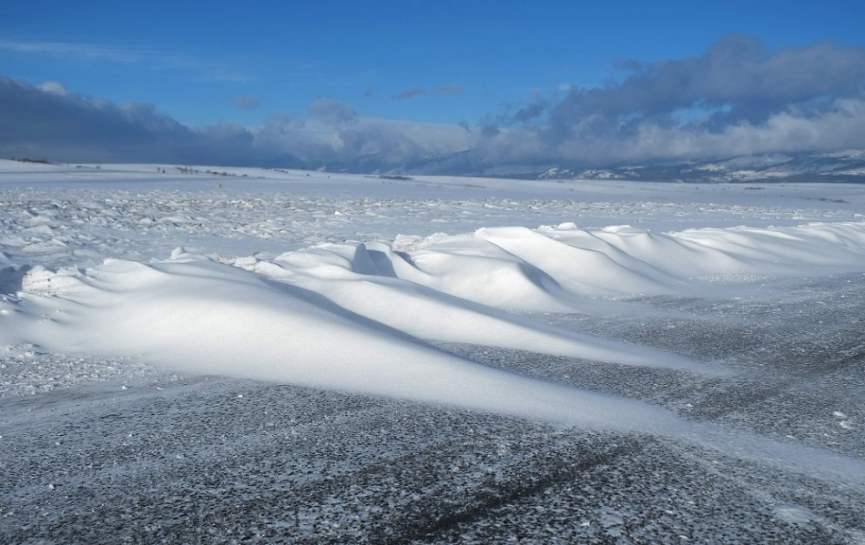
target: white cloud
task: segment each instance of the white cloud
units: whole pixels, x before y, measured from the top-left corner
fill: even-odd
[[[826,43],[768,54],[755,39],[732,37],[715,44],[701,57],[632,67],[624,81],[593,89],[573,88],[565,98],[538,96],[532,103],[508,106],[499,116],[476,127],[467,124],[441,125],[365,117],[350,105],[328,97],[311,102],[306,118],[275,113],[262,127],[249,128],[228,124],[189,128],[146,104],[117,105],[107,100],[76,95],[55,81],[37,87],[0,77],[0,117],[5,122],[0,137],[0,153],[10,154],[10,150],[33,149],[32,155],[55,160],[84,161],[158,161],[275,166],[329,166],[366,171],[409,168],[432,161],[440,171],[475,172],[506,164],[539,165],[641,161],[654,159],[716,157],[776,152],[823,151],[865,147],[865,93],[861,86],[865,72],[865,50],[840,49]],[[256,99],[238,96],[239,104],[252,106]],[[420,89],[403,92],[406,98],[421,94]],[[732,80],[721,85],[724,73]]]
[[[38,86],[40,90],[45,91],[43,92],[54,94],[59,96],[63,96],[67,95],[67,89],[61,83],[54,81],[48,81]]]
[[[865,147],[865,97],[838,99],[817,114],[793,108],[773,114],[765,122],[753,123],[745,120],[729,124],[717,131],[698,124],[665,126],[649,122],[641,123],[629,135],[618,134],[597,138],[576,132],[573,137],[560,143],[557,150],[562,158],[574,161],[607,161],[640,160],[659,158],[694,158],[757,154],[773,152],[802,152]]]

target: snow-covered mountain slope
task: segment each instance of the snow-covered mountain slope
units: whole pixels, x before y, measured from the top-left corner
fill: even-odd
[[[470,152],[433,157],[408,164],[401,164],[384,161],[379,157],[366,157],[350,163],[319,165],[329,171],[405,175],[463,175],[511,177],[545,180],[597,179],[643,181],[704,183],[832,182],[865,183],[865,150],[847,150],[845,151],[780,154],[776,153],[729,157],[656,160],[652,161],[600,164],[574,164],[550,160],[538,163],[515,162],[490,165]],[[297,162],[287,162],[285,166],[295,166]]]
[[[708,159],[658,161],[643,163],[632,163],[587,167],[571,166],[566,168],[558,166],[545,169],[535,169],[530,176],[523,173],[523,177],[535,177],[539,179],[610,179],[640,181],[656,181],[702,183],[741,183],[810,182],[865,183],[865,153],[861,150],[826,153],[771,154]]]

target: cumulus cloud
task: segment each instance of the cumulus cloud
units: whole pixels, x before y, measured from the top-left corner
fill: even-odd
[[[649,64],[619,62],[620,78],[595,88],[573,87],[563,95],[536,94],[529,103],[508,105],[476,124],[440,125],[365,117],[350,105],[328,97],[310,103],[306,116],[272,115],[262,127],[248,128],[230,124],[188,128],[147,104],[116,105],[110,101],[78,95],[54,81],[38,87],[0,77],[0,155],[27,156],[60,161],[140,161],[278,166],[324,166],[361,171],[430,169],[431,163],[438,172],[476,172],[502,165],[584,164],[655,159],[716,157],[777,152],[826,151],[843,148],[865,148],[865,49],[838,47],[829,42],[769,52],[756,38],[729,36],[712,45],[700,56]],[[421,89],[410,89],[393,98],[411,98],[424,93]]]
[[[435,156],[464,150],[477,143],[471,141],[471,135],[458,125],[436,125],[361,117],[352,107],[332,98],[321,98],[310,104],[307,118],[279,114],[273,115],[261,128],[251,129],[232,124],[195,127],[186,127],[148,104],[118,105],[107,100],[60,92],[57,84],[35,86],[0,77],[0,119],[4,120],[0,134],[0,156],[25,156],[55,161],[132,162],[159,162],[297,167],[301,166],[342,165],[349,169],[355,161],[368,159],[365,169],[396,168],[403,164]]]
[[[395,95],[393,97],[394,100],[402,100],[414,98],[421,95],[425,94],[425,90],[418,88],[414,88],[402,92]]]
[[[260,104],[260,100],[254,97],[244,96],[238,96],[233,98],[233,102],[237,108],[247,110],[258,108]]]
[[[65,96],[68,92],[66,88],[61,83],[54,81],[50,81],[39,85],[39,89],[46,92],[61,96]]]
[[[528,122],[538,118],[540,116],[548,109],[549,105],[544,99],[539,99],[534,102],[519,108],[512,116],[511,119],[513,122],[522,123]]]
[[[317,115],[302,121],[286,115],[273,116],[257,134],[255,145],[259,153],[266,149],[272,155],[276,153],[288,153],[305,165],[324,165],[336,169],[342,168],[369,171],[399,169],[414,163],[470,149],[479,145],[479,137],[468,132],[458,125],[442,125],[364,117],[358,116],[350,121],[336,121],[333,117]],[[347,107],[339,103],[340,111]]]
[[[836,99],[816,113],[792,108],[770,115],[764,122],[754,123],[744,120],[709,130],[700,123],[673,125],[646,122],[637,124],[626,132],[585,133],[578,128],[574,137],[560,143],[555,149],[559,157],[575,160],[614,161],[638,161],[661,158],[706,158],[781,152],[792,153],[857,148],[865,148],[865,95],[854,98]],[[549,150],[549,144],[540,133],[537,137]]]
[[[87,97],[67,92],[59,84],[51,83],[38,87],[0,77],[0,117],[3,121],[3,129],[0,133],[0,152],[7,156],[23,155],[59,161],[115,161],[193,162],[217,157],[222,152],[229,161],[238,156],[236,146],[249,138],[247,130],[237,126],[230,132],[225,127],[189,129],[147,104],[118,105],[106,100]]]
[[[320,98],[309,105],[309,110],[311,117],[327,122],[338,125],[354,122],[358,120],[358,115],[354,108],[335,99],[331,98]]]
[[[635,69],[632,74],[621,82],[590,90],[574,89],[562,105],[562,109],[587,114],[617,115],[632,113],[652,114],[666,113],[700,104],[708,106],[729,105],[735,111],[749,112],[748,121],[762,121],[775,111],[792,103],[802,102],[824,95],[849,96],[858,92],[865,75],[865,50],[857,48],[839,49],[830,42],[824,42],[806,48],[788,47],[770,55],[758,39],[734,34],[714,44],[700,57],[664,62]]]
[[[856,128],[864,120],[861,106],[865,100],[865,50],[856,47],[841,48],[828,41],[805,47],[787,47],[771,53],[757,38],[731,34],[710,46],[701,56],[645,64],[630,60],[617,63],[614,68],[625,74],[598,87],[571,87],[564,97],[536,95],[532,101],[519,106],[509,105],[498,115],[487,118],[481,126],[487,150],[502,146],[517,156],[541,162],[600,162],[630,160],[705,157],[778,151],[815,151],[865,145],[865,130]]]
[[[606,122],[606,127],[636,128],[643,122],[651,122],[657,125],[673,122],[672,113],[692,110],[709,110],[713,115],[709,121],[723,128],[733,123],[764,123],[771,117],[791,107],[805,107],[810,102],[828,98],[847,98],[859,95],[865,74],[865,50],[858,48],[840,48],[827,41],[807,47],[787,47],[770,54],[759,39],[740,35],[731,35],[710,46],[702,56],[643,65],[628,61],[618,67],[628,69],[629,75],[620,81],[613,81],[596,88],[573,87],[564,99],[557,103],[549,112],[547,136],[555,141],[563,141],[574,135],[576,130],[593,118],[598,126]],[[538,115],[544,110],[536,107],[532,112]]]

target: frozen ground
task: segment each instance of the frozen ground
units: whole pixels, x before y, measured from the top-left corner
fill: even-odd
[[[749,186],[440,179],[399,180],[314,173],[233,169],[225,174],[183,173],[171,166],[47,166],[0,163],[0,487],[0,543],[437,543],[865,543],[865,366],[865,240],[865,187],[842,185]]]

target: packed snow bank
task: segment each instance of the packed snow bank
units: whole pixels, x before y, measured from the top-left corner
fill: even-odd
[[[50,350],[133,356],[192,372],[221,374],[287,382],[294,384],[398,397],[580,425],[623,427],[629,429],[666,429],[673,418],[668,412],[640,403],[541,381],[452,357],[384,325],[358,317],[308,291],[288,285],[267,283],[254,274],[200,257],[178,254],[173,260],[151,264],[114,260],[84,272],[66,270],[53,273],[37,267],[25,275],[19,304],[0,303],[0,317],[4,321],[0,342],[22,339]]]

